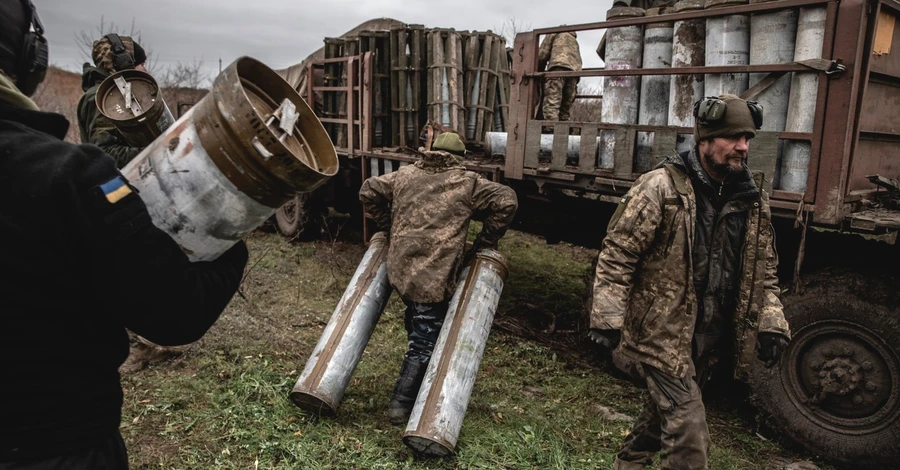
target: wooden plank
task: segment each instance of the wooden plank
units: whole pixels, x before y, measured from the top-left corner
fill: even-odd
[[[596,166],[597,152],[598,143],[597,140],[598,128],[583,126],[581,129],[581,135],[579,161],[578,167],[580,172],[589,172],[594,170]]]
[[[423,25],[411,25],[413,33],[411,49],[413,57],[413,100],[415,104],[415,112],[412,116],[411,129],[416,148],[418,145],[418,134],[427,121],[426,113],[425,90],[425,65],[426,53],[425,30]]]
[[[389,48],[390,46],[390,73],[391,77],[390,84],[390,108],[389,110],[391,126],[391,132],[385,141],[395,146],[400,144],[399,136],[401,119],[401,113],[396,111],[399,107],[399,58],[399,52],[400,48],[398,34],[399,36],[399,29],[391,29]]]
[[[674,129],[661,129],[654,132],[653,148],[652,155],[655,161],[654,167],[667,156],[677,154],[676,148],[678,132]]]
[[[569,128],[568,123],[556,122],[554,125],[554,133],[551,160],[551,169],[558,171],[564,170],[566,166],[568,148]]]
[[[527,133],[521,137],[524,144],[523,152],[524,156],[524,168],[537,168],[539,165],[541,126],[540,121],[530,121],[527,125]]]
[[[473,105],[473,96],[475,92],[475,78],[478,72],[474,70],[477,66],[477,62],[479,47],[479,37],[478,33],[471,33],[466,36],[465,41],[465,56],[464,60],[465,70],[465,87],[466,91],[464,104],[467,108],[466,125],[466,138],[470,140],[475,140],[477,135],[477,126],[474,128],[468,124],[471,122],[473,113],[477,113],[477,109]]]
[[[772,183],[775,172],[779,143],[776,132],[768,132],[758,131],[756,137],[752,139],[747,161],[749,168],[753,171],[758,171],[763,173],[765,180],[763,187],[770,195],[772,192]]]
[[[510,110],[510,123],[508,131],[507,153],[505,161],[505,175],[507,179],[521,180],[523,176],[526,150],[526,130],[530,112],[527,108],[532,105],[535,86],[531,80],[526,81],[517,76],[511,85],[510,96],[510,102],[516,105]],[[537,46],[533,32],[521,33],[516,36],[514,51],[512,55],[517,70],[535,70],[537,63],[536,55]],[[539,124],[537,134],[540,135]]]
[[[615,144],[613,154],[613,174],[617,177],[630,178],[633,173],[633,164],[635,144],[635,131],[625,128],[620,128],[615,131]]]

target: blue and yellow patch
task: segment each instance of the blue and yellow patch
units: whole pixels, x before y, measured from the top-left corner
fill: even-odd
[[[132,191],[125,180],[122,176],[117,176],[101,185],[100,188],[109,203],[115,203],[132,193]]]

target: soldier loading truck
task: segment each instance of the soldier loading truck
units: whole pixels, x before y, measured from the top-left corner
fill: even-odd
[[[900,189],[897,151],[900,146],[900,65],[895,24],[900,4],[894,1],[783,0],[768,2],[680,2],[671,10],[612,9],[606,22],[541,29],[517,35],[511,54],[494,49],[495,36],[395,24],[390,30],[360,32],[358,37],[326,42],[326,59],[309,62],[308,76],[323,70],[323,85],[308,87],[308,101],[322,94],[321,118],[338,151],[342,177],[333,179],[326,190],[293,206],[296,215],[308,210],[309,199],[320,198],[340,210],[353,211],[360,183],[369,176],[387,173],[415,161],[421,129],[426,149],[435,129],[453,129],[466,137],[470,152],[466,167],[514,188],[519,195],[521,219],[536,218],[551,222],[580,217],[582,231],[556,235],[597,245],[603,235],[602,222],[637,176],[677,149],[691,148],[692,103],[704,96],[730,92],[760,101],[766,111],[762,130],[755,136],[750,167],[763,173],[774,217],[782,286],[794,286],[782,295],[793,338],[780,365],[772,370],[754,369],[740,372],[776,428],[811,451],[841,462],[885,463],[900,456],[900,364],[897,276],[884,268],[900,251],[891,239],[900,227]],[[604,104],[601,122],[547,121],[536,119],[542,79],[552,77],[604,77]],[[552,33],[605,29],[607,68],[543,72],[537,68],[540,38]],[[671,37],[671,67],[653,63],[652,47],[666,51]],[[512,64],[508,72],[498,54]],[[545,125],[553,130],[552,136],[541,132]]]

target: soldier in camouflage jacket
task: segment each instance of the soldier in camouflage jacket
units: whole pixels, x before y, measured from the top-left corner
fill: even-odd
[[[402,425],[408,417],[429,361],[462,265],[470,219],[483,220],[483,227],[476,240],[474,249],[495,247],[511,223],[517,208],[516,194],[511,188],[485,179],[473,172],[466,171],[459,156],[464,154],[466,148],[456,133],[444,133],[437,138],[431,151],[426,152],[422,159],[397,171],[365,180],[359,196],[365,210],[380,229],[389,229],[390,244],[388,252],[387,269],[390,282],[407,306],[405,320],[409,344],[389,407],[391,422]]]
[[[715,123],[695,124],[695,140],[699,144],[692,151],[667,159],[660,167],[641,176],[622,200],[611,221],[597,265],[590,322],[592,339],[606,347],[618,347],[617,353],[634,362],[651,396],[619,453],[614,469],[646,468],[656,452],[661,454],[662,468],[708,468],[709,434],[698,382],[709,372],[705,366],[720,356],[733,358],[737,377],[746,379],[754,351],[770,367],[777,362],[791,335],[783,315],[776,275],[777,263],[767,195],[752,178],[745,162],[750,140],[758,127],[746,102],[733,95],[722,95],[717,99],[728,106],[724,118]]]
[[[580,53],[580,49],[575,32],[565,32],[561,33],[552,33],[545,36],[539,50],[539,69],[550,71],[577,71],[582,70],[582,59]],[[546,78],[544,82],[542,110],[544,120],[561,121],[566,121],[570,119],[570,111],[577,92],[578,77],[567,77],[565,78]]]
[[[117,167],[121,169],[130,161],[139,154],[142,148],[133,147],[128,144],[110,120],[103,115],[98,108],[95,101],[98,89],[102,81],[117,71],[115,63],[115,56],[109,38],[105,36],[99,40],[93,42],[92,57],[94,67],[87,63],[83,64],[82,87],[85,92],[77,106],[78,122],[82,143],[95,144],[116,160]],[[132,68],[147,72],[144,66],[146,54],[139,44],[127,36],[119,36],[126,50],[126,54],[131,56],[133,63]]]

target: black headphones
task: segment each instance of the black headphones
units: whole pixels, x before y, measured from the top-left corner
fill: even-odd
[[[727,111],[727,103],[716,96],[711,96],[698,101],[694,104],[693,115],[699,124],[704,125],[717,125],[723,120]],[[763,108],[757,101],[746,101],[756,129],[761,129],[763,122]]]
[[[112,46],[113,55],[113,67],[115,71],[119,71],[131,69],[135,68],[135,64],[133,55],[128,53],[124,44],[118,34],[110,33],[104,36],[109,40]]]
[[[23,0],[26,12],[30,12],[29,25],[33,31],[29,31],[24,35],[23,48],[16,70],[16,85],[26,96],[31,96],[45,77],[49,63],[49,49],[47,41],[43,35],[44,29],[33,3],[29,0]]]

